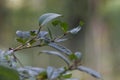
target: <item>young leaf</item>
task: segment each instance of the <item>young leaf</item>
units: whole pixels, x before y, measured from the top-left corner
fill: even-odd
[[[19,76],[18,72],[13,69],[0,65],[0,80],[20,80],[19,77]]]
[[[60,20],[56,20],[52,22],[52,25],[55,26],[59,25],[61,22]]]
[[[84,21],[80,21],[79,25],[80,23],[80,26],[83,26],[85,24]]]
[[[64,32],[67,32],[68,28],[68,24],[64,22],[61,22],[60,25],[61,27]]]
[[[42,53],[46,53],[51,55],[55,55],[59,57],[64,60],[67,64],[68,65],[70,65],[70,61],[64,56],[58,52],[54,51],[50,51],[44,50],[46,51],[41,51]]]
[[[71,29],[73,30],[68,31],[68,33],[75,34],[77,34],[81,29],[81,27],[79,25],[78,27]]]
[[[72,73],[68,73],[70,74],[63,74],[62,77],[66,79],[67,78],[71,78],[72,77]]]
[[[30,31],[30,35],[32,36],[36,36],[36,34],[37,36],[36,31]]]
[[[72,53],[70,50],[63,46],[55,43],[50,43],[48,44],[51,48],[52,47],[60,51],[61,52],[66,54],[69,55]]]
[[[28,39],[29,38],[17,38],[17,40],[16,38],[17,42],[24,44],[25,44]]]
[[[102,78],[100,74],[97,72],[89,68],[82,66],[78,66],[77,69],[81,71],[85,72],[93,76],[93,77],[101,79]]]
[[[45,13],[47,14],[42,14],[44,15],[40,16],[39,21],[39,25],[43,26],[52,20],[56,18],[62,16],[60,14],[52,13]]]
[[[77,56],[76,55],[72,53],[72,54],[69,55],[69,59],[72,60],[76,60],[77,58]]]
[[[48,31],[49,33],[50,39],[53,39],[52,34],[50,29],[48,27]]]

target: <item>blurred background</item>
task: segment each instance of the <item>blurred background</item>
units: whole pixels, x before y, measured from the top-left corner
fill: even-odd
[[[38,29],[38,20],[39,16],[45,13],[49,13],[52,12],[62,14],[64,15],[64,21],[68,22],[70,26],[70,28],[78,26],[78,25],[81,20],[85,22],[85,24],[82,28],[82,29],[78,34],[74,36],[74,39],[69,40],[66,44],[62,44],[65,45],[74,52],[78,51],[82,52],[83,56],[83,62],[82,60],[83,65],[84,65],[93,69],[101,73],[103,77],[104,80],[120,80],[120,25],[120,0],[0,0],[0,49],[7,49],[10,47],[14,47],[18,44],[15,40],[16,35],[15,34],[16,30],[26,30],[24,31]],[[45,67],[49,65],[58,67],[64,65],[63,61],[54,56],[50,56],[43,54],[42,54],[38,56],[38,52],[43,49],[50,49],[47,47],[43,47],[45,48],[38,48],[29,50],[25,50],[17,52],[18,57],[24,65],[32,66]],[[83,72],[74,71],[73,77],[77,77],[82,80],[96,80],[96,79]]]

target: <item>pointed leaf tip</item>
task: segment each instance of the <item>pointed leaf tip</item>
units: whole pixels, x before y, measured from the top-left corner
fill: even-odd
[[[102,78],[100,74],[96,71],[86,67],[82,66],[78,66],[77,69],[81,71],[85,72],[91,75],[96,78],[101,79]]]
[[[71,29],[73,30],[67,31],[72,34],[77,34],[81,29],[81,27],[79,25],[78,27]]]
[[[47,14],[42,14],[44,15],[40,16],[39,21],[39,25],[43,26],[52,20],[58,17],[62,16],[62,15],[54,13],[45,13]]]

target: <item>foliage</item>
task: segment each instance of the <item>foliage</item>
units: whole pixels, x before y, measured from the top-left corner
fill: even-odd
[[[45,13],[47,14],[43,14],[39,19],[39,28],[38,30],[26,31],[19,31],[21,30],[16,31],[17,39],[16,39],[17,41],[20,45],[14,48],[9,48],[9,50],[8,51],[4,51],[0,50],[0,79],[8,80],[9,77],[9,80],[79,80],[77,79],[72,78],[71,79],[72,75],[70,72],[70,71],[75,70],[77,70],[85,72],[93,76],[93,77],[101,79],[101,75],[97,72],[89,68],[85,67],[81,65],[81,60],[82,54],[79,52],[73,52],[69,49],[57,43],[62,42],[68,40],[67,36],[65,35],[72,34],[77,34],[81,29],[81,27],[79,26],[70,30],[68,30],[68,26],[67,23],[60,21],[62,20],[57,20],[53,21],[52,20],[56,18],[61,17],[62,15],[54,13]],[[63,60],[67,65],[68,66],[59,67],[61,68],[56,68],[52,66],[48,66],[46,69],[42,68],[35,67],[29,66],[24,66],[16,56],[15,54],[17,54],[14,52],[19,51],[24,49],[28,49],[36,47],[42,47],[44,46],[49,46],[57,50],[58,51],[54,51],[46,50],[40,51],[40,53],[44,53],[49,55],[53,55],[57,56]],[[48,31],[42,31],[42,29],[49,21],[51,21],[53,22],[51,22],[53,26],[61,26],[61,30],[63,30],[63,34],[56,37],[54,36],[53,35],[49,26]],[[17,61],[21,66],[22,67],[17,67],[16,65]],[[8,67],[3,67],[6,66]],[[19,74],[19,78],[18,76]]]

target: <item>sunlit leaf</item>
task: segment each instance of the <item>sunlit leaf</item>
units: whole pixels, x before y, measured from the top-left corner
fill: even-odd
[[[64,56],[58,52],[54,51],[50,51],[44,50],[46,51],[41,51],[42,53],[46,53],[51,55],[55,55],[59,57],[65,61],[69,66],[70,62],[65,56]]]
[[[0,65],[0,80],[20,80],[19,77],[19,76],[18,72],[13,69]]]
[[[48,44],[51,48],[52,47],[56,49],[61,52],[66,54],[69,55],[72,53],[70,50],[63,46],[55,43],[50,43]]]
[[[75,34],[77,34],[81,29],[81,27],[79,25],[78,27],[71,29],[73,30],[68,31],[68,33]]]
[[[47,14],[42,14],[44,15],[40,16],[39,21],[39,25],[43,26],[52,20],[56,18],[62,16],[60,14],[52,13],[45,13]]]
[[[94,70],[83,66],[78,66],[77,69],[81,71],[85,72],[93,76],[93,77],[101,79],[102,78],[100,74]]]

